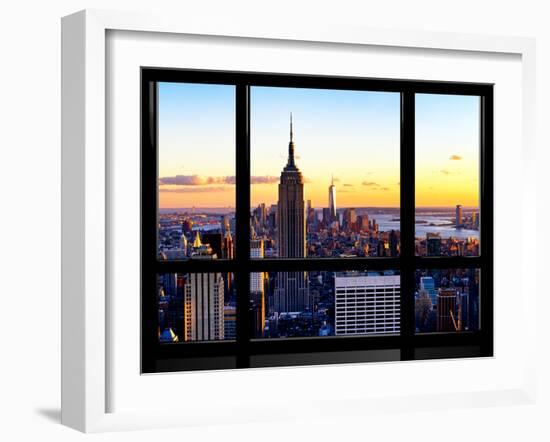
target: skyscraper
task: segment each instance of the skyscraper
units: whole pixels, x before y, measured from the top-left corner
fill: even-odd
[[[400,332],[400,275],[373,274],[362,272],[342,272],[335,275],[335,335],[342,335],[396,333]]]
[[[213,233],[211,232],[209,233],[203,233],[202,238],[202,242],[209,245],[212,249],[213,253],[215,254],[218,259],[225,258],[225,253],[223,240],[222,233],[217,232]]]
[[[441,256],[441,238],[438,233],[434,233],[428,232],[426,235],[426,242],[427,256]]]
[[[185,313],[183,341],[191,341],[224,340],[224,282],[220,273],[191,273],[185,284],[184,292]]]
[[[251,328],[252,336],[257,337],[263,337],[265,325],[265,291],[264,289],[266,277],[266,272],[255,272],[250,274],[250,306],[249,306],[251,313]],[[254,239],[250,241],[250,258],[264,258],[264,241],[261,239]]]
[[[437,295],[437,332],[446,332],[459,331],[459,315],[457,311],[457,290],[452,288],[440,288]]]
[[[456,205],[456,228],[459,228],[463,226],[463,219],[462,206],[460,205]]]
[[[328,193],[329,191],[328,198],[330,214],[332,218],[332,221],[337,220],[336,211],[336,191],[333,176],[331,180],[331,185],[329,186]]]
[[[356,210],[355,208],[348,208],[344,210],[343,220],[344,222],[344,227],[350,230],[353,230],[357,221],[357,217]]]
[[[315,211],[313,207],[312,208],[312,204],[311,200],[307,200],[306,213],[307,224],[311,224],[315,223],[316,219],[315,218]]]
[[[229,340],[236,339],[236,306],[232,305],[224,305],[224,338]]]
[[[479,228],[479,212],[473,212],[472,215],[472,226],[477,229]]]
[[[277,239],[278,257],[283,258],[302,258],[306,256],[306,234],[304,188],[304,178],[295,163],[292,118],[291,114],[290,123],[290,136],[288,160],[286,165],[281,173],[278,189],[277,222]],[[308,304],[307,282],[305,272],[278,272],[277,285],[274,301],[274,310],[280,313],[303,311]]]
[[[389,239],[390,257],[394,257],[398,256],[399,252],[399,233],[392,229],[389,234]]]
[[[420,290],[421,294],[425,293],[435,307],[437,301],[437,292],[435,289],[435,283],[434,278],[430,276],[420,277]]]

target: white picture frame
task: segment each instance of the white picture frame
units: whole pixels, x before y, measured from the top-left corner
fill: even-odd
[[[111,31],[137,31],[179,35],[206,35],[292,42],[333,43],[344,45],[367,45],[382,48],[419,48],[449,51],[466,51],[482,55],[490,53],[513,54],[521,57],[522,89],[522,126],[521,153],[523,164],[522,217],[536,218],[536,193],[528,190],[535,188],[534,175],[527,173],[535,155],[535,40],[525,38],[408,31],[393,31],[339,26],[325,27],[308,26],[295,28],[278,24],[271,29],[227,22],[224,26],[209,24],[207,19],[198,19],[184,25],[175,17],[94,10],[85,10],[62,19],[62,321],[62,423],[85,432],[146,428],[207,423],[207,418],[201,419],[200,410],[193,416],[185,415],[185,409],[168,414],[139,410],[119,412],[110,409],[108,395],[113,386],[109,376],[111,358],[108,334],[110,313],[107,292],[107,245],[110,240],[107,226],[108,200],[106,140],[107,99],[106,70],[106,34]],[[465,407],[472,403],[491,405],[504,401],[510,403],[528,403],[534,400],[535,388],[534,332],[535,324],[530,322],[522,331],[526,344],[523,377],[505,388],[440,395],[436,397],[382,397],[385,409],[398,410],[412,403],[426,407]],[[536,303],[536,283],[534,279],[527,282],[522,291],[521,304],[533,307]],[[357,412],[367,413],[377,406],[366,398],[358,403],[351,399]],[[520,251],[525,268],[530,252],[528,243]],[[260,411],[236,421],[267,418]],[[291,410],[293,416],[306,416],[312,412],[297,408]],[[339,404],[342,410],[346,411],[345,398]],[[287,415],[283,413],[274,419]]]

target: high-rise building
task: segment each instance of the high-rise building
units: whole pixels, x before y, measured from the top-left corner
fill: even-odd
[[[312,204],[311,200],[307,200],[306,211],[307,222],[308,224],[312,224],[315,223],[315,211],[313,207],[312,208]]]
[[[236,307],[233,305],[225,305],[223,310],[224,320],[224,339],[236,339]]]
[[[184,292],[185,274],[166,273],[158,276],[159,289],[158,298],[159,318],[158,316],[160,330],[164,332],[168,328],[174,332],[177,337],[182,335],[184,319]]]
[[[441,256],[441,238],[438,233],[434,233],[428,232],[426,235],[426,244],[427,256]]]
[[[357,221],[357,217],[356,210],[355,208],[346,208],[344,211],[344,221],[343,223],[345,228],[349,229],[353,229],[354,228]]]
[[[479,228],[479,212],[473,212],[472,215],[472,224],[474,228]]]
[[[457,302],[458,304],[458,316],[459,320],[458,327],[459,331],[468,329],[470,321],[469,314],[469,294],[467,291],[467,280],[465,290],[459,293]]]
[[[351,272],[344,272],[335,274],[335,335],[342,335],[399,333],[400,329],[400,276],[379,273]]]
[[[222,258],[227,259],[233,259],[234,254],[233,249],[233,242],[231,234],[231,233],[228,229],[224,235],[223,241],[222,244],[222,251],[223,253]]]
[[[463,219],[462,206],[460,205],[456,205],[456,215],[455,213],[456,221],[456,228],[459,228],[463,226]]]
[[[390,256],[393,257],[397,257],[399,253],[399,233],[392,229],[389,234],[389,242]]]
[[[228,215],[222,215],[220,219],[220,225],[222,234],[226,235],[224,234],[229,231],[230,231],[230,221]]]
[[[323,208],[322,211],[322,215],[323,223],[328,227],[332,222],[330,208]]]
[[[389,243],[383,240],[379,240],[377,244],[377,256],[380,257],[387,257],[390,252]]]
[[[467,269],[468,280],[467,284],[468,294],[468,322],[466,325],[469,331],[475,331],[479,330],[480,323],[479,322],[480,318],[479,311],[479,271],[475,269]]]
[[[457,311],[457,290],[453,288],[439,288],[437,296],[437,332],[446,332],[459,331],[459,315]]]
[[[275,229],[277,226],[277,219],[278,205],[274,204],[270,206],[267,221],[268,227],[272,228],[270,229]]]
[[[179,248],[181,252],[185,255],[187,254],[188,246],[188,242],[185,229],[184,230],[184,225],[182,222],[182,229],[179,242]]]
[[[217,258],[224,258],[225,255],[224,246],[225,245],[223,241],[222,233],[218,232],[213,233],[209,232],[207,233],[203,233],[202,238],[202,242],[209,245],[213,251]]]
[[[260,217],[260,223],[262,227],[265,227],[266,223],[267,215],[267,210],[264,202],[259,205]]]
[[[184,290],[185,302],[184,328],[183,341],[197,341],[220,340],[224,340],[224,282],[221,273],[191,273],[185,284]]]
[[[182,225],[182,233],[191,234],[192,232],[193,221],[191,219],[187,218],[183,220]]]
[[[304,180],[302,174],[295,164],[292,119],[291,115],[290,124],[290,136],[288,160],[286,165],[281,173],[278,189],[277,232],[277,239],[278,257],[283,258],[304,258],[306,254],[306,231],[304,193]],[[296,312],[305,310],[308,305],[307,281],[305,272],[278,272],[277,287],[274,299],[274,310],[279,313],[286,312]]]
[[[331,183],[331,184],[328,189],[328,201],[330,213],[331,218],[332,216],[332,221],[337,220],[336,209],[337,211],[336,204],[336,191],[333,178],[332,176]]]
[[[369,221],[368,214],[365,213],[365,214],[357,216],[357,220],[358,230],[361,232],[368,232],[369,230]]]
[[[265,272],[255,272],[250,274],[250,288],[251,292],[263,292],[264,288]],[[254,239],[250,241],[250,256],[252,259],[257,258],[264,258],[264,241],[261,239]]]
[[[426,277],[420,277],[420,290],[421,294],[425,293],[435,307],[437,301],[437,292],[435,289],[435,282],[432,276]]]
[[[250,304],[251,318],[252,336],[259,337],[263,337],[263,334],[265,326],[265,290],[266,272],[255,272],[250,274]],[[264,241],[261,239],[254,239],[250,241],[250,258],[264,258]]]

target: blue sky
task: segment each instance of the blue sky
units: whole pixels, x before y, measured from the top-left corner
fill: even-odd
[[[306,198],[312,199],[314,207],[326,207],[326,191],[333,173],[336,179],[337,195],[341,206],[399,206],[399,161],[400,101],[397,93],[286,88],[253,87],[251,93],[251,174],[262,178],[263,184],[252,185],[252,204],[277,202],[277,179],[286,161],[289,132],[289,113],[293,113],[297,163],[306,179]],[[225,177],[235,175],[235,86],[176,83],[159,83],[159,177],[196,177],[167,181],[173,184],[164,186],[160,201],[162,207],[186,207],[192,202],[198,207],[235,205],[234,187]],[[466,207],[472,200],[472,182],[479,166],[475,161],[479,146],[479,97],[417,95],[417,200],[419,205],[438,205],[442,200],[443,193],[453,187],[453,193],[446,204],[459,199]],[[436,196],[437,204],[430,204],[434,183],[439,190]],[[462,198],[461,192],[470,196]]]

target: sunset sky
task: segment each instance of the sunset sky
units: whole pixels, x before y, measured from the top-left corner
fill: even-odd
[[[306,199],[311,199],[314,207],[326,207],[328,203],[328,187],[334,174],[338,207],[399,207],[399,93],[254,87],[251,94],[251,143],[252,207],[264,201],[267,205],[276,203],[278,178],[288,156],[289,114],[293,113],[296,162],[306,180],[305,189]],[[160,208],[207,207],[235,207],[235,103],[233,86],[166,83],[160,83],[159,88],[159,202]],[[417,206],[478,206],[479,98],[425,95],[417,95],[417,177]]]
[[[416,203],[417,207],[436,206],[454,206],[459,203],[465,207],[478,207],[479,203],[480,143],[480,97],[441,95],[416,94],[416,162]]]

